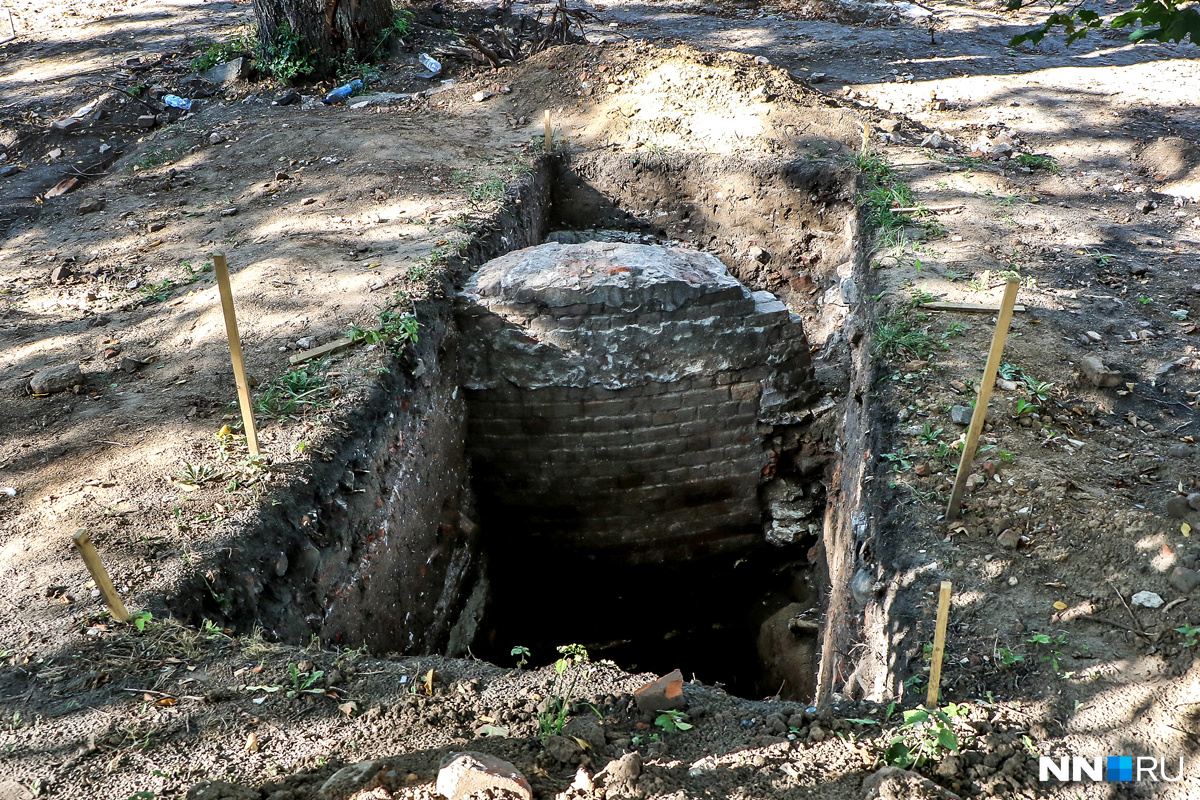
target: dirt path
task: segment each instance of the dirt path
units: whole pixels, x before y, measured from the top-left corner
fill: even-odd
[[[858,797],[890,727],[851,721],[883,715],[894,688],[841,675],[837,713],[742,701],[705,686],[687,685],[696,731],[651,742],[654,721],[628,709],[638,678],[601,670],[586,691],[606,720],[596,754],[552,759],[531,744],[538,701],[549,691],[549,676],[439,659],[374,660],[353,652],[310,651],[163,622],[159,598],[252,518],[262,498],[303,478],[312,456],[338,435],[387,362],[365,347],[323,371],[321,405],[264,424],[265,467],[246,462],[235,440],[212,437],[237,411],[218,399],[231,379],[208,258],[219,249],[236,253],[234,279],[250,370],[271,385],[298,349],[374,323],[380,307],[426,290],[432,251],[453,253],[504,201],[503,188],[528,172],[541,109],[552,105],[570,143],[686,150],[697,145],[676,127],[622,121],[622,94],[551,54],[498,76],[463,69],[447,92],[360,109],[270,105],[280,88],[239,83],[217,92],[194,114],[148,132],[138,129],[139,102],[115,93],[103,121],[80,135],[47,133],[49,123],[129,81],[172,82],[189,73],[197,35],[221,37],[248,20],[249,3],[15,3],[16,41],[0,48],[0,144],[17,170],[0,178],[0,376],[5,394],[0,452],[0,572],[3,576],[0,796],[179,797],[197,779],[221,777],[259,787],[244,797],[312,797],[338,764],[405,754],[391,797],[426,797],[440,752],[472,741],[520,764],[543,797],[565,792],[581,762],[593,772],[631,746],[645,757],[645,797]],[[924,771],[965,796],[1106,796],[1103,784],[1041,786],[1025,738],[1042,753],[1185,756],[1184,784],[1135,784],[1127,796],[1193,797],[1200,786],[1195,717],[1200,551],[1191,533],[1196,475],[1200,237],[1200,47],[1132,46],[1115,36],[1012,50],[1004,44],[1023,24],[992,8],[939,6],[933,45],[924,17],[890,18],[874,6],[612,3],[597,7],[589,39],[603,42],[608,75],[635,74],[675,42],[760,55],[871,119],[872,147],[912,192],[906,203],[948,210],[895,225],[877,241],[872,283],[857,290],[875,304],[880,444],[872,477],[892,501],[873,518],[856,602],[890,606],[870,636],[895,643],[909,697],[922,694],[922,650],[939,580],[956,584],[943,698],[971,702],[972,743],[960,759]],[[954,467],[955,407],[969,405],[991,331],[991,315],[920,311],[917,300],[996,302],[1006,270],[1025,280],[981,466],[961,527],[937,520]],[[133,608],[160,608],[149,637],[108,626],[66,537],[83,526],[103,548]],[[695,114],[697,136],[714,149],[746,147],[737,129],[759,115],[746,94],[727,94],[729,116]],[[823,125],[840,135],[793,146],[780,134],[770,146],[815,159],[852,153],[855,128],[839,109]],[[70,360],[84,367],[79,391],[31,399],[25,389],[34,372]],[[412,93],[415,53],[401,53],[379,77],[383,90]],[[320,673],[324,695],[285,697],[299,676]],[[78,191],[44,201],[45,192],[74,175],[84,179]],[[479,737],[484,716],[511,729],[513,739]],[[420,697],[409,690],[433,666],[438,688]],[[1158,609],[1131,604],[1143,590],[1161,596]],[[1098,381],[1085,356],[1115,371]],[[841,344],[833,332],[816,343],[833,354]],[[951,147],[920,146],[935,131]],[[210,466],[220,480],[182,470]]]

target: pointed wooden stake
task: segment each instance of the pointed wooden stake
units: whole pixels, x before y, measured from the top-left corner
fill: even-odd
[[[73,536],[73,541],[81,555],[96,585],[115,619],[121,622],[127,622],[131,616],[117,592],[86,530],[79,530]]]
[[[237,387],[240,407],[250,455],[256,456],[260,453],[248,382],[246,376],[242,351],[239,338],[226,257],[223,253],[215,255],[213,260],[221,297],[235,380]]]
[[[544,137],[545,151],[550,152],[553,148],[552,136],[551,113],[549,109],[546,109],[544,115],[544,128],[545,132]]]
[[[937,707],[939,698],[941,670],[944,652],[949,609],[952,592],[952,582],[942,580],[940,588],[935,635],[930,670],[929,683],[926,704],[926,708],[933,709]]]
[[[945,517],[948,522],[954,520],[959,512],[967,478],[975,455],[997,374],[1014,308],[1020,283],[1019,278],[1009,277],[1002,301],[995,331],[984,373],[980,383],[974,410]]]

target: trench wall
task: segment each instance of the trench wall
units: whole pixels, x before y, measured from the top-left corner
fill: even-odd
[[[261,626],[268,638],[303,642],[313,635],[344,645],[367,645],[372,651],[417,654],[445,651],[454,623],[480,573],[480,558],[465,450],[467,431],[465,396],[458,384],[458,341],[452,314],[453,281],[464,281],[471,268],[505,251],[538,243],[545,232],[545,212],[549,205],[550,170],[544,160],[472,242],[462,260],[452,264],[440,298],[419,304],[420,338],[382,374],[333,426],[341,431],[313,460],[310,468],[248,518],[165,600],[174,615],[188,620],[221,619],[237,627]]]

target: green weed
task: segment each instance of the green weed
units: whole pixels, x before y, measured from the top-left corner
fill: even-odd
[[[655,725],[667,733],[674,733],[684,731],[691,729],[693,725],[685,720],[689,718],[682,710],[676,709],[662,711],[655,720]]]
[[[951,703],[942,708],[929,710],[923,708],[903,711],[903,721],[894,732],[895,733],[883,755],[885,764],[902,768],[920,767],[930,760],[938,760],[945,754],[958,752],[960,743],[954,728],[955,720],[966,716],[967,710],[964,705]]]
[[[551,736],[560,735],[571,707],[571,698],[578,681],[590,671],[590,658],[585,648],[579,644],[564,645],[557,648],[562,657],[557,660],[554,666],[555,674],[549,689],[547,705],[538,715],[539,737],[543,742]]]
[[[276,417],[282,417],[304,409],[328,405],[329,395],[321,363],[310,363],[292,368],[284,373],[261,393],[255,404],[256,410],[265,415]]]
[[[892,312],[877,319],[874,340],[875,352],[881,356],[905,356],[913,358],[920,358],[935,353],[937,348],[930,336],[915,326],[912,313]],[[924,315],[917,315],[923,321]]]
[[[1012,157],[1012,160],[1022,166],[1035,170],[1046,170],[1051,172],[1056,175],[1061,174],[1061,169],[1057,161],[1053,156],[1018,153]]]

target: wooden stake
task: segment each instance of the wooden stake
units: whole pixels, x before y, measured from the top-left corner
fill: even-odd
[[[219,286],[239,401],[249,452],[253,456],[259,455],[259,446],[250,395],[238,330],[226,257],[222,252],[214,256],[214,266]]]
[[[546,109],[544,115],[544,128],[545,132],[544,136],[545,144],[545,151],[549,152],[553,149],[552,136],[551,113],[549,109]]]
[[[333,352],[339,349],[353,345],[355,340],[345,337],[315,348],[300,352],[289,357],[289,363],[294,365],[310,359],[319,357]]]
[[[116,591],[102,562],[86,530],[81,529],[73,535],[73,540],[102,596],[105,600],[114,618],[121,622],[127,622],[131,616]]]
[[[963,311],[974,312],[997,313],[1001,310],[1001,306],[995,305],[944,301],[920,302],[919,307],[925,309],[941,311]],[[1026,310],[1024,305],[1017,304],[1013,307],[1014,312],[1020,313]]]
[[[926,704],[926,708],[933,709],[937,707],[939,698],[941,670],[945,646],[945,638],[948,622],[948,616],[953,584],[949,581],[941,581],[934,642],[931,662],[929,683]]]
[[[980,384],[975,406],[945,517],[950,522],[958,515],[967,479],[986,417],[988,404],[992,393],[1013,312],[1020,283],[1019,278],[1009,277],[1002,301],[995,331],[984,373]]]

